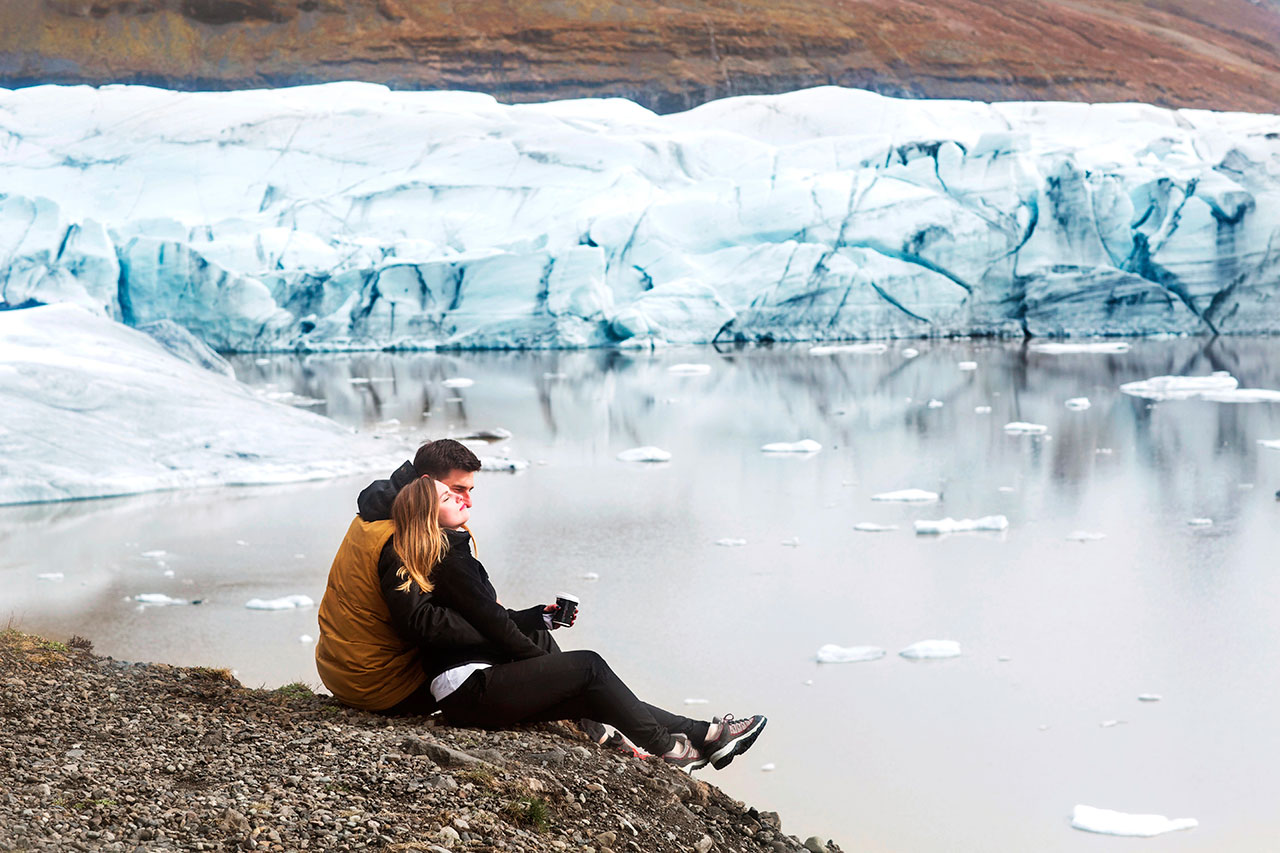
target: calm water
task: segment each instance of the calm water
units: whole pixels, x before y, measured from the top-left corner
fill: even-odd
[[[397,431],[408,440],[503,426],[515,437],[497,446],[534,463],[525,473],[481,475],[473,521],[480,552],[508,606],[548,601],[560,589],[580,594],[583,614],[562,644],[599,649],[643,697],[693,715],[766,712],[772,723],[756,747],[725,772],[701,774],[752,804],[781,811],[787,832],[836,838],[848,851],[1258,850],[1273,847],[1280,794],[1277,657],[1279,646],[1280,453],[1255,442],[1280,438],[1280,406],[1144,401],[1117,393],[1122,381],[1229,369],[1245,386],[1280,388],[1280,339],[1138,341],[1129,354],[1043,356],[1003,342],[912,343],[922,355],[906,360],[901,342],[879,355],[808,356],[805,348],[552,353],[240,358],[235,367],[250,384],[325,401],[314,409],[359,428]],[[0,617],[57,639],[80,633],[117,658],[232,666],[247,685],[317,682],[304,634],[315,634],[315,612],[246,611],[248,598],[322,593],[330,558],[351,516],[364,478],[285,488],[224,490],[0,510]],[[1073,804],[1200,819],[1200,828],[1147,841],[1113,839],[1070,829]],[[912,519],[1000,514],[1011,521],[1006,533],[916,537]],[[883,646],[890,654],[870,664],[817,665],[813,654],[823,643]],[[920,639],[956,639],[965,651],[959,659],[911,663],[895,652]],[[872,503],[871,494],[910,486],[943,492],[938,506]],[[760,444],[805,438],[822,442],[822,452],[799,459],[762,454]],[[636,445],[658,445],[674,454],[666,465],[624,464],[615,454]],[[146,591],[204,600],[199,607],[140,608],[125,598]],[[1047,437],[1006,436],[1008,421],[1047,424]],[[679,376],[666,368],[685,361],[711,365],[708,375]],[[855,533],[861,521],[902,525],[892,533]],[[1065,399],[1088,396],[1088,411],[1068,411]],[[1068,541],[1074,530],[1105,534],[1097,541]],[[447,377],[474,378],[469,388],[444,388]],[[64,571],[63,582],[35,580],[47,571]],[[748,540],[741,548],[715,545],[724,537]]]

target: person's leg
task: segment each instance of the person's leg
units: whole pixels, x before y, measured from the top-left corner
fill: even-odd
[[[671,749],[674,739],[672,734],[615,674],[598,654],[588,651],[570,651],[499,665],[478,672],[440,704],[450,722],[495,729],[521,722],[535,722],[585,717],[612,725],[651,753],[661,754]]]
[[[608,737],[608,733],[602,724],[592,719],[583,718],[575,720],[578,727],[592,740],[598,744],[603,744]],[[550,630],[539,629],[528,634],[533,643],[551,654],[558,654],[562,652]]]

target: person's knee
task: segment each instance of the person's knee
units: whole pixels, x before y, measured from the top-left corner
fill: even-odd
[[[610,671],[607,663],[601,655],[594,651],[588,650],[576,650],[562,653],[566,656],[572,656],[576,664],[597,675]]]

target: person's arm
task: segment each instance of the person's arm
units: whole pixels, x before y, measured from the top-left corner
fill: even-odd
[[[519,611],[507,609],[509,617],[523,633],[527,634],[539,630],[548,630],[550,626],[549,620],[546,616],[548,607],[544,605],[538,605]]]
[[[548,652],[533,643],[513,620],[509,612],[498,603],[481,564],[469,555],[450,554],[432,575],[441,598],[478,629],[488,642],[503,650],[518,660],[540,656]]]
[[[464,616],[454,610],[434,603],[431,594],[422,594],[415,583],[408,591],[397,590],[404,580],[396,573],[402,564],[389,541],[380,555],[379,568],[381,591],[391,616],[392,626],[403,640],[410,645],[443,647],[483,645],[487,640]]]

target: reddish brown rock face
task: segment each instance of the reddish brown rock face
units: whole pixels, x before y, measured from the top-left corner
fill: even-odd
[[[778,0],[618,4],[596,0],[226,0],[6,0],[0,16],[0,85],[125,82],[222,89],[359,79],[404,88],[478,89],[512,102],[578,97],[625,96],[665,113],[733,94],[771,93],[824,84],[863,87],[891,95],[989,100],[1145,101],[1159,105],[1274,112],[1280,108],[1280,0]]]

